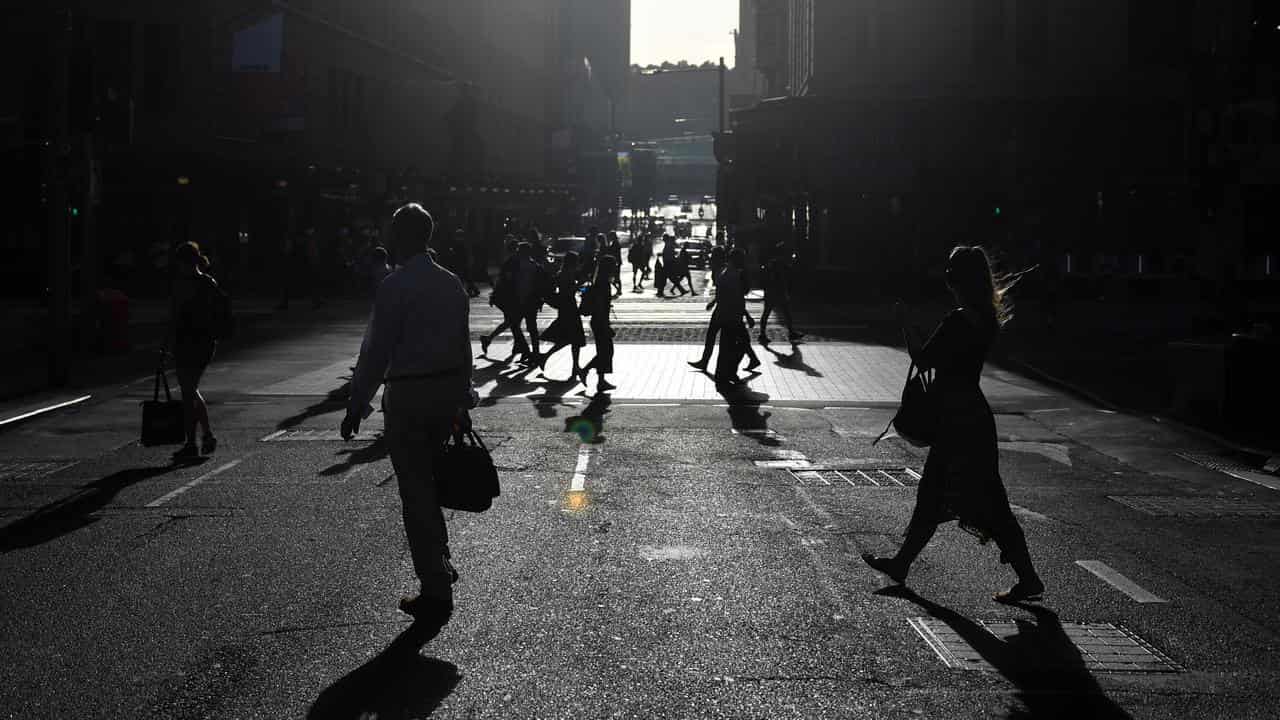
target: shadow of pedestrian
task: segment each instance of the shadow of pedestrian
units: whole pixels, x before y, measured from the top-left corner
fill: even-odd
[[[509,366],[490,366],[473,372],[473,386],[481,387],[491,381],[496,381],[494,387],[480,400],[479,407],[489,407],[497,404],[502,398],[523,395],[539,386],[527,378],[537,367],[521,366],[516,372],[506,373],[502,372]]]
[[[797,346],[793,345],[791,354],[784,354],[774,350],[772,346],[765,346],[765,350],[775,357],[775,365],[782,368],[790,370],[803,371],[807,376],[819,378],[824,377],[822,373],[812,366],[805,363],[801,349]]]
[[[80,488],[73,494],[37,509],[32,513],[0,529],[0,554],[22,548],[35,547],[94,523],[98,519],[92,515],[105,506],[122,490],[134,484],[166,474],[186,465],[171,464],[166,466],[123,470],[104,477]]]
[[[573,407],[563,402],[564,395],[579,384],[576,379],[564,380],[564,381],[546,379],[538,383],[544,390],[542,394],[528,397],[541,418],[552,418],[558,415],[557,407]]]
[[[596,444],[606,442],[603,435],[604,423],[604,416],[608,414],[612,400],[609,393],[597,393],[579,415],[566,418],[564,431],[576,433],[583,443]]]
[[[446,661],[421,656],[417,651],[430,637],[424,639],[424,634],[435,635],[415,622],[378,655],[341,678],[320,693],[307,714],[308,720],[354,720],[360,718],[391,718],[428,717],[438,708],[442,700],[453,692],[461,679],[457,667]]]
[[[389,456],[389,449],[384,435],[378,435],[372,443],[338,451],[337,455],[346,455],[342,461],[321,470],[316,474],[325,477],[342,474],[358,465],[375,463]]]
[[[759,444],[767,446],[777,446],[781,444],[775,433],[768,428],[768,418],[772,416],[770,412],[761,410],[761,404],[769,399],[769,395],[762,393],[754,393],[764,397],[760,402],[736,404],[731,402],[727,410],[731,421],[732,428],[739,434],[756,440]]]
[[[350,376],[342,378],[344,382],[340,387],[328,392],[325,399],[304,409],[299,413],[281,420],[275,428],[281,430],[293,429],[308,419],[317,416],[345,410],[350,394]]]
[[[1065,632],[1056,613],[1039,605],[1020,603],[1013,606],[1034,614],[1036,621],[1017,620],[1018,633],[1003,640],[976,622],[951,609],[924,598],[905,586],[890,586],[873,594],[907,600],[921,608],[931,617],[942,621],[991,666],[1017,688],[1016,696],[1024,707],[1011,709],[1005,717],[1018,719],[1045,718],[1098,718],[1120,720],[1131,716],[1108,698],[1087,668],[1079,651]]]

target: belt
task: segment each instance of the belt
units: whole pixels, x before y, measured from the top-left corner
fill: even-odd
[[[404,381],[431,379],[460,376],[464,373],[462,368],[454,368],[444,370],[421,373],[408,374],[393,376],[385,378],[384,382],[389,384]]]

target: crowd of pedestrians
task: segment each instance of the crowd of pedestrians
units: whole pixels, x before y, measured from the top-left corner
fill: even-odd
[[[465,237],[460,231],[433,248],[435,222],[423,207],[411,203],[395,211],[390,227],[390,254],[381,245],[370,249],[366,273],[375,291],[374,307],[354,371],[341,435],[349,440],[372,410],[370,402],[382,386],[386,440],[398,482],[405,530],[420,591],[400,601],[403,612],[441,627],[453,612],[452,584],[457,580],[433,474],[437,447],[471,426],[469,411],[476,406],[469,321],[470,299],[479,294]],[[1012,285],[993,273],[990,260],[980,247],[957,247],[948,258],[945,278],[957,304],[926,340],[910,331],[906,347],[915,366],[934,372],[932,396],[937,407],[937,423],[905,540],[894,556],[862,555],[867,564],[901,584],[940,523],[952,520],[984,541],[993,539],[1018,576],[1017,583],[994,597],[1003,603],[1037,598],[1044,590],[999,474],[994,416],[978,384],[983,364],[1001,327],[1009,316],[1006,294]],[[613,300],[621,294],[621,247],[617,234],[589,234],[588,257],[569,251],[553,276],[545,265],[540,235],[534,230],[521,239],[511,236],[489,302],[503,312],[502,324],[479,339],[483,357],[498,334],[511,331],[517,363],[544,369],[548,357],[568,347],[572,355],[572,381],[585,384],[594,370],[598,394],[616,389],[607,377],[614,372]],[[169,342],[182,393],[186,441],[176,458],[212,453],[217,445],[198,384],[217,347],[221,294],[196,243],[186,243],[176,248],[172,327]],[[744,358],[749,372],[760,366],[748,331],[756,324],[747,307],[747,257],[743,249],[717,246],[708,257],[715,293],[702,356],[688,364],[706,373],[719,340],[713,379],[728,393],[744,382],[737,373]],[[794,344],[804,335],[793,328],[790,285],[791,257],[781,246],[773,248],[763,267],[764,306],[757,340],[767,345],[766,320],[775,313]],[[693,291],[687,251],[679,251],[669,235],[652,269],[657,294],[662,297],[667,284],[682,295]],[[651,239],[641,234],[628,252],[634,292],[642,292],[652,256]],[[587,317],[596,354],[584,366],[579,355],[587,341],[582,318]],[[556,310],[556,318],[539,337],[538,314],[545,304]],[[540,339],[552,344],[546,354],[541,353]]]

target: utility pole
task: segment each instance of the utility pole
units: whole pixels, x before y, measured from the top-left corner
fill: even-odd
[[[48,381],[51,387],[63,387],[69,382],[71,346],[69,214],[68,189],[72,148],[69,133],[69,60],[73,37],[73,17],[68,10],[58,18],[54,28],[50,106],[50,116],[52,123],[52,138],[45,138],[45,172],[48,231],[47,236],[48,258],[48,300],[49,316],[47,346]]]
[[[724,57],[719,58],[718,72],[719,80],[719,130],[722,134],[726,128],[726,118],[727,114],[726,107],[726,69]]]

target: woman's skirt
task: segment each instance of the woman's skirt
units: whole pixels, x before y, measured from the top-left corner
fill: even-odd
[[[607,319],[598,321],[593,318],[591,322],[591,326],[596,352],[595,358],[591,361],[594,368],[600,373],[613,373],[614,344],[613,337],[613,331]]]
[[[977,387],[970,392],[949,394],[940,399],[941,423],[936,441],[930,449],[919,485],[911,525],[926,524],[934,525],[956,519],[962,528],[984,542],[999,535],[1014,520],[1005,488],[999,473],[997,437],[993,413]]]
[[[577,348],[583,347],[586,343],[581,317],[576,308],[572,311],[561,309],[556,318],[541,334],[542,341],[551,343],[555,345],[567,345]]]

